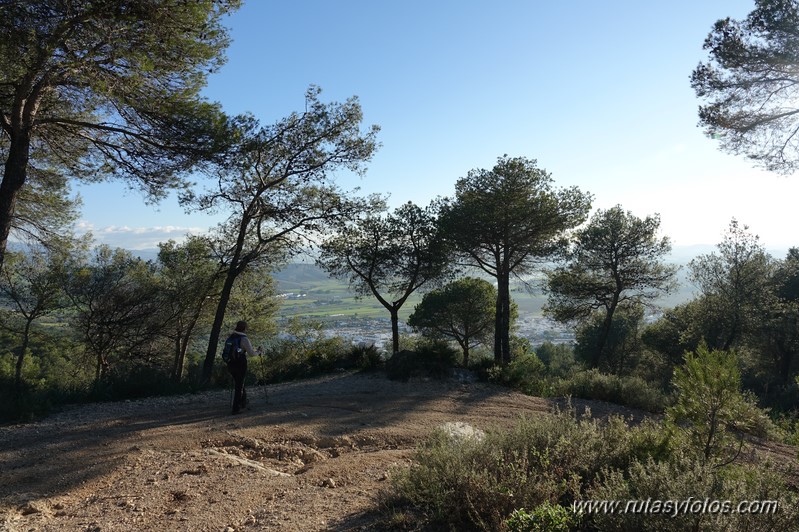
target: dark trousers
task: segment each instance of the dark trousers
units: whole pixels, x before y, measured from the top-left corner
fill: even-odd
[[[246,392],[244,384],[247,369],[247,361],[245,356],[241,356],[240,360],[227,364],[229,370],[234,380],[234,395],[232,407],[233,412],[236,413],[247,404]]]

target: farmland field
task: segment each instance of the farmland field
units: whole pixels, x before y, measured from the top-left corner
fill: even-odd
[[[359,297],[345,280],[331,278],[314,264],[300,263],[292,263],[274,274],[282,300],[280,316],[286,318],[297,316],[313,317],[319,319],[346,317],[353,318],[389,318],[388,311],[371,295]],[[511,284],[511,297],[518,306],[520,318],[540,318],[546,299],[539,287],[532,294],[523,283],[516,281]],[[663,308],[669,308],[684,303],[694,297],[692,286],[687,282],[684,269],[678,275],[680,284],[674,292],[659,299],[656,303]],[[406,320],[423,297],[423,291],[412,294],[400,311],[400,320]]]
[[[388,318],[388,311],[371,295],[359,297],[346,281],[332,278],[314,264],[288,264],[284,269],[274,274],[282,300],[280,313],[282,317],[304,316],[320,318],[327,318],[343,316],[365,318]],[[541,316],[541,307],[546,300],[543,296],[530,294],[520,286],[513,290],[512,298],[519,306],[520,315]],[[403,321],[413,312],[414,308],[422,299],[424,293],[418,292],[411,295],[400,311],[400,317]]]

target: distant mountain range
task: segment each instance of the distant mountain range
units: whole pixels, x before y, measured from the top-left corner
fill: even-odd
[[[672,251],[669,257],[669,262],[680,264],[687,264],[691,260],[700,255],[711,253],[717,250],[716,245],[690,245],[686,246],[675,246]],[[143,249],[141,250],[130,250],[134,255],[146,260],[157,260],[158,249]],[[766,250],[776,258],[783,258],[787,253],[787,249],[777,249],[773,250]],[[293,263],[312,265],[314,262],[305,255],[301,260],[293,261]]]
[[[712,253],[717,251],[716,245],[701,245],[674,246],[667,262],[683,266],[686,265],[693,259],[701,255]],[[292,276],[301,275],[297,272],[304,271],[306,275],[316,275],[316,273],[310,273],[316,268],[312,259],[305,255],[300,258],[292,262],[291,265],[303,266],[305,268],[291,268],[283,273],[278,272],[276,275],[285,280],[285,282],[290,282]],[[150,248],[152,249],[129,250],[134,256],[138,256],[144,260],[153,261],[157,260],[158,253],[158,249]],[[787,254],[788,248],[775,248],[766,250],[774,259],[783,259]],[[17,242],[10,241],[8,245],[9,250],[19,251],[25,249],[25,246]],[[322,271],[320,275],[326,275]]]
[[[332,279],[308,257],[304,256],[300,261],[290,263],[281,269],[273,273],[280,293],[288,293],[323,290],[329,290],[334,286],[343,292],[351,292],[345,280]],[[676,292],[663,298],[660,304],[665,307],[671,307],[689,300],[695,296],[693,285],[687,280],[688,270],[687,264],[696,257],[718,251],[715,245],[692,245],[688,246],[675,246],[667,262],[680,266],[678,277],[679,286]],[[132,254],[146,260],[157,261],[158,249],[146,249],[142,250],[130,250]],[[768,253],[777,260],[785,257],[788,249],[767,249]],[[25,248],[18,243],[10,242],[9,249],[19,251]],[[533,298],[541,298],[544,294],[539,294]]]
[[[688,264],[691,260],[701,255],[712,253],[717,251],[716,245],[710,245],[700,244],[698,245],[674,246],[670,255],[668,262],[674,263],[680,265]],[[133,254],[140,257],[145,260],[157,260],[158,249],[144,249],[142,250],[130,250]],[[788,248],[776,248],[774,249],[767,249],[767,252],[772,255],[775,259],[783,259],[787,254]],[[313,260],[304,255],[300,260],[292,261],[295,263],[309,265],[313,265]]]

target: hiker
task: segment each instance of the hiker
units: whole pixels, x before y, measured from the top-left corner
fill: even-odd
[[[227,366],[234,380],[234,395],[232,407],[232,414],[238,414],[247,404],[247,400],[246,391],[244,386],[247,369],[247,356],[257,356],[246,334],[247,324],[245,321],[238,321],[234,330],[226,342],[226,344],[231,343],[239,348],[232,353],[232,357],[227,361]]]

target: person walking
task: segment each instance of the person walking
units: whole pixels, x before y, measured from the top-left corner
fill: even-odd
[[[233,355],[227,363],[228,369],[234,380],[234,394],[232,408],[232,415],[240,413],[242,409],[247,406],[247,398],[245,386],[245,379],[247,371],[247,356],[257,356],[246,334],[247,324],[245,321],[238,321],[233,332],[231,334],[226,343],[231,341],[235,347]]]

